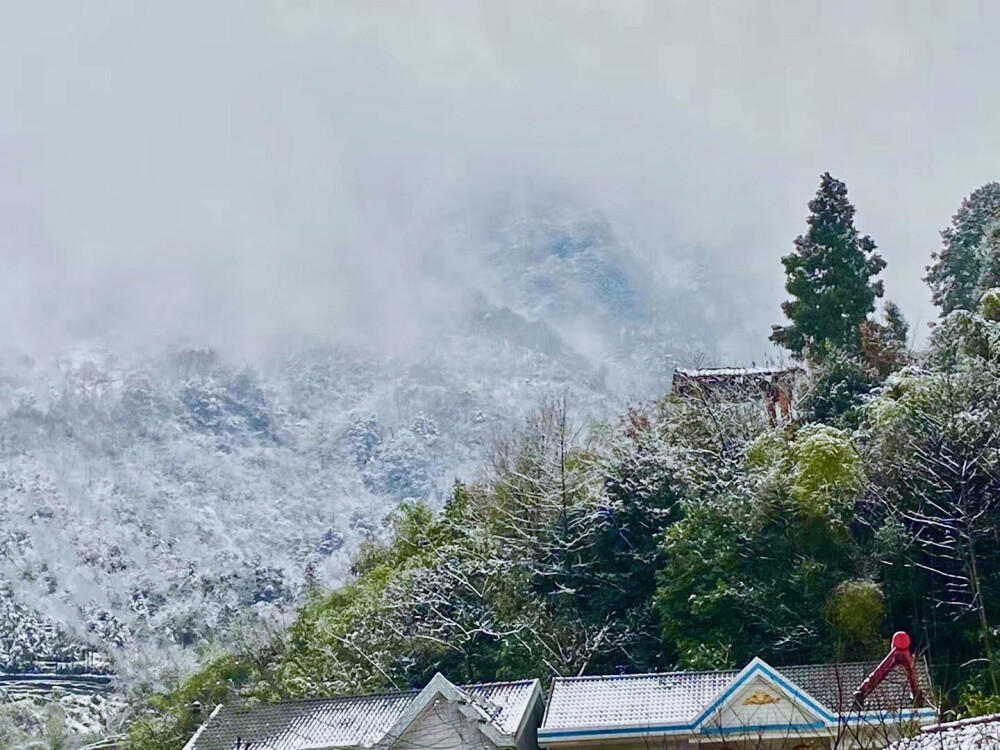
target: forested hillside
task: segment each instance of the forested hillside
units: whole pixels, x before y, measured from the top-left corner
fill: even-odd
[[[223,349],[183,348],[138,352],[95,341],[45,356],[0,352],[0,623],[0,669],[13,672],[113,670],[119,691],[141,696],[165,688],[198,667],[215,650],[232,647],[260,626],[278,632],[294,620],[310,589],[334,589],[352,579],[351,566],[361,546],[382,543],[391,532],[385,516],[403,501],[438,508],[451,496],[454,479],[476,480],[493,443],[549,398],[566,397],[583,421],[610,418],[630,395],[662,392],[675,363],[690,360],[713,325],[713,311],[699,305],[688,278],[678,271],[669,278],[641,273],[642,259],[604,217],[561,195],[490,199],[450,239],[466,265],[442,264],[436,273],[453,288],[454,316],[394,353],[382,342],[289,341],[251,362]],[[0,746],[21,744],[18,727],[36,734],[40,725],[61,723],[57,700],[39,718],[0,707]],[[663,306],[686,309],[682,320]]]
[[[314,585],[288,629],[250,632],[240,648],[216,653],[208,665],[168,693],[156,696],[131,731],[137,747],[172,747],[199,722],[189,706],[354,692],[423,684],[437,669],[462,682],[536,676],[741,666],[757,654],[774,664],[880,657],[893,630],[907,629],[931,664],[946,711],[978,713],[1000,705],[996,623],[1000,621],[1000,228],[1000,192],[995,183],[976,191],[962,205],[929,268],[928,281],[944,314],[919,352],[909,347],[908,328],[897,308],[887,301],[876,313],[885,263],[871,238],[858,232],[845,184],[826,174],[810,207],[808,226],[784,261],[789,299],[771,338],[789,349],[807,371],[791,425],[773,425],[755,395],[684,398],[669,394],[634,406],[614,422],[595,426],[575,417],[573,403],[554,399],[491,446],[479,480],[454,484],[443,507],[423,498],[407,500],[392,515],[392,535],[367,539],[352,564],[353,581],[333,591]]]

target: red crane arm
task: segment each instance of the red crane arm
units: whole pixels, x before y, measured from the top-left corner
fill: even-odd
[[[902,665],[906,673],[915,707],[920,707],[924,705],[924,699],[919,684],[913,656],[910,650],[911,640],[907,633],[899,631],[892,637],[892,650],[862,683],[854,694],[854,707],[857,711],[862,708],[866,699],[885,679],[895,667]]]

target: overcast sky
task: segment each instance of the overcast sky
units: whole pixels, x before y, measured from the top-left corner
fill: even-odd
[[[1000,2],[604,2],[339,2],[331,1],[91,2],[7,2],[0,28],[0,309],[5,325],[0,342],[26,347],[64,343],[110,328],[140,340],[184,335],[210,343],[266,338],[291,327],[314,333],[347,330],[404,338],[447,309],[448,292],[420,279],[418,261],[464,194],[516,177],[562,184],[641,241],[646,254],[685,245],[721,251],[761,303],[761,347],[782,298],[780,258],[804,227],[806,205],[825,169],[847,181],[861,231],[872,234],[887,261],[886,290],[921,327],[933,316],[922,276],[941,229],[969,191],[1000,176]]]

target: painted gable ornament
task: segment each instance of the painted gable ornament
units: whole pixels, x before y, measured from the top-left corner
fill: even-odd
[[[743,705],[757,706],[777,704],[781,699],[763,690],[757,690],[752,693],[743,701]]]

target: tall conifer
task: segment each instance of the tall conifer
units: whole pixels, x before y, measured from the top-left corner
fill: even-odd
[[[951,226],[941,232],[942,249],[932,255],[932,264],[927,267],[928,275],[924,278],[932,289],[934,303],[940,307],[943,316],[957,309],[975,310],[983,293],[1000,284],[1000,183],[992,181],[972,192],[962,203],[958,211],[952,218]]]
[[[871,237],[860,235],[854,225],[855,207],[848,201],[846,184],[825,172],[816,196],[809,204],[808,231],[795,239],[795,251],[781,259],[787,275],[786,289],[793,297],[781,306],[790,323],[785,326],[774,326],[770,339],[791,350],[795,356],[819,358],[832,348],[856,353],[861,343],[860,325],[874,309],[875,300],[883,295],[882,282],[873,280],[886,265]]]

